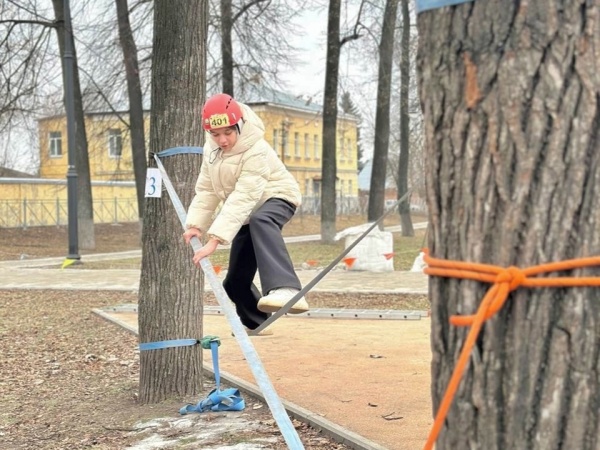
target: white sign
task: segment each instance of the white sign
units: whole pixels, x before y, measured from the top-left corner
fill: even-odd
[[[160,198],[162,191],[162,177],[159,169],[155,168],[148,168],[146,176],[145,197],[153,197]]]

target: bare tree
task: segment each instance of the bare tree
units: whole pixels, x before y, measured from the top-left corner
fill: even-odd
[[[221,43],[222,65],[222,79],[223,85],[222,92],[234,96],[234,78],[233,55],[233,48],[231,31],[233,26],[234,19],[232,15],[232,0],[221,0]]]
[[[39,87],[45,84],[55,71],[41,69],[54,63],[57,68],[59,63],[51,49],[56,41],[52,40],[52,31],[56,25],[52,18],[37,10],[37,4],[30,4],[28,9],[20,2],[0,2],[0,145],[3,164],[10,167],[24,169],[31,173],[35,171],[39,157],[38,135],[34,118],[44,107],[46,96],[40,94]]]
[[[423,107],[427,163],[427,198],[430,214],[429,245],[431,256],[443,259],[521,268],[600,254],[600,209],[596,206],[600,193],[600,82],[598,66],[600,43],[599,1],[530,0],[526,3],[488,0],[423,11],[418,15],[420,95]],[[497,314],[483,325],[455,396],[436,444],[436,449],[596,449],[600,447],[600,386],[598,382],[600,342],[600,291],[589,288],[519,288],[518,278],[506,277],[511,293]],[[429,281],[432,312],[432,390],[434,411],[438,408],[468,331],[449,325],[449,315],[472,315],[480,305],[487,287],[484,283],[431,276]],[[598,275],[598,268],[566,270],[559,276],[573,277]]]
[[[210,63],[209,89],[214,90],[218,84],[222,84],[222,90],[238,97],[248,83],[263,83],[281,86],[281,72],[300,63],[296,57],[297,50],[290,44],[291,36],[296,35],[300,32],[292,20],[304,9],[309,0],[254,0],[246,1],[218,0],[220,4],[212,9],[220,11],[220,15],[211,17],[210,38],[214,43],[208,45]],[[220,48],[220,54],[214,52],[214,48]],[[239,89],[234,89],[235,83],[239,83]]]
[[[395,31],[397,12],[398,0],[387,0],[384,12],[381,38],[379,48],[379,64],[375,132],[375,138],[372,169],[370,184],[368,210],[368,220],[374,223],[383,213],[385,200],[386,174],[390,133],[390,104]]]
[[[409,0],[400,0],[402,12],[402,22],[400,76],[400,155],[398,167],[398,186],[397,193],[398,199],[402,198],[408,191],[408,176],[410,156],[410,140],[409,131],[410,127],[409,104],[410,72],[410,21]],[[410,213],[410,198],[407,198],[398,205],[398,211],[400,215],[402,232],[402,236],[414,236],[414,230]]]
[[[0,67],[0,133],[9,131],[8,125],[15,119],[33,113],[36,108],[35,94],[38,87],[39,67],[45,55],[50,35],[48,31],[54,28],[54,24],[49,20],[36,19],[35,24],[32,19],[21,19],[15,6],[10,10],[3,2],[0,6]]]
[[[178,146],[201,146],[203,137],[201,110],[205,95],[206,50],[208,3],[204,1],[174,0],[156,0],[154,7],[154,42],[152,72],[152,109],[150,133],[150,145],[151,153]],[[191,262],[191,247],[186,247],[181,236],[183,231],[169,197],[149,198],[146,206],[142,243],[143,254],[139,298],[139,326],[141,343],[181,338],[202,339],[202,274]],[[173,395],[187,395],[198,393],[202,386],[201,370],[202,349],[198,346],[142,352],[140,360],[140,402],[154,403]],[[193,154],[181,154],[164,158],[164,165],[184,205],[188,205],[194,193],[195,182],[200,169],[201,157]]]
[[[128,0],[115,0],[120,41],[121,45],[126,73],[129,109],[129,124],[131,136],[132,157],[136,188],[138,208],[138,215],[141,221],[143,217],[146,173],[146,153],[144,123],[143,98],[142,93],[138,60],[138,53],[129,18]]]
[[[341,48],[347,42],[359,38],[360,18],[360,13],[352,33],[340,39],[340,24],[341,0],[330,0],[328,16],[327,47],[326,72],[324,93],[322,151],[322,177],[321,200],[321,238],[323,243],[333,243],[336,232],[336,189],[337,167],[337,149],[336,142],[337,134],[339,61]]]

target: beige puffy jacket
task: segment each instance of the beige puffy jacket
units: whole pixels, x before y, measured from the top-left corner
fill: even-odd
[[[242,226],[248,222],[249,216],[270,198],[278,198],[283,199],[298,207],[301,203],[301,195],[297,181],[287,170],[272,147],[264,140],[264,123],[248,106],[240,103],[243,113],[244,124],[235,146],[226,152],[222,151],[207,133],[201,170],[195,188],[195,195],[189,207],[186,222],[186,228],[196,227],[210,237],[218,239],[222,244],[229,244]],[[213,223],[213,215],[222,201],[223,204]]]

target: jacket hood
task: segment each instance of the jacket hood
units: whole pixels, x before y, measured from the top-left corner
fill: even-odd
[[[246,105],[238,102],[243,111],[243,123],[242,130],[234,147],[222,156],[226,157],[245,152],[260,140],[264,138],[265,128],[263,121]],[[205,139],[206,145],[210,152],[217,150],[218,146],[213,140],[207,131]]]

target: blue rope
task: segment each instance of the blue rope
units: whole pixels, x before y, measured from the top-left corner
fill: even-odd
[[[241,395],[239,390],[234,388],[230,388],[223,390],[220,389],[220,374],[218,360],[218,347],[220,344],[219,338],[216,338],[210,341],[210,345],[212,356],[213,367],[215,376],[216,388],[210,392],[206,398],[200,401],[195,405],[189,404],[181,408],[179,412],[183,415],[192,412],[196,412],[200,413],[208,411],[239,411],[245,409],[245,402]]]
[[[203,154],[203,147],[194,147],[188,146],[190,147],[175,147],[163,150],[155,154],[159,157],[171,156],[179,154]]]
[[[196,345],[202,342],[196,339],[195,339],[178,339],[174,340],[169,340],[146,343],[139,344],[139,350],[141,351],[154,350],[175,347],[179,347]]]
[[[428,10],[440,8],[448,6],[452,6],[473,1],[475,0],[416,0],[416,8],[417,14]]]

